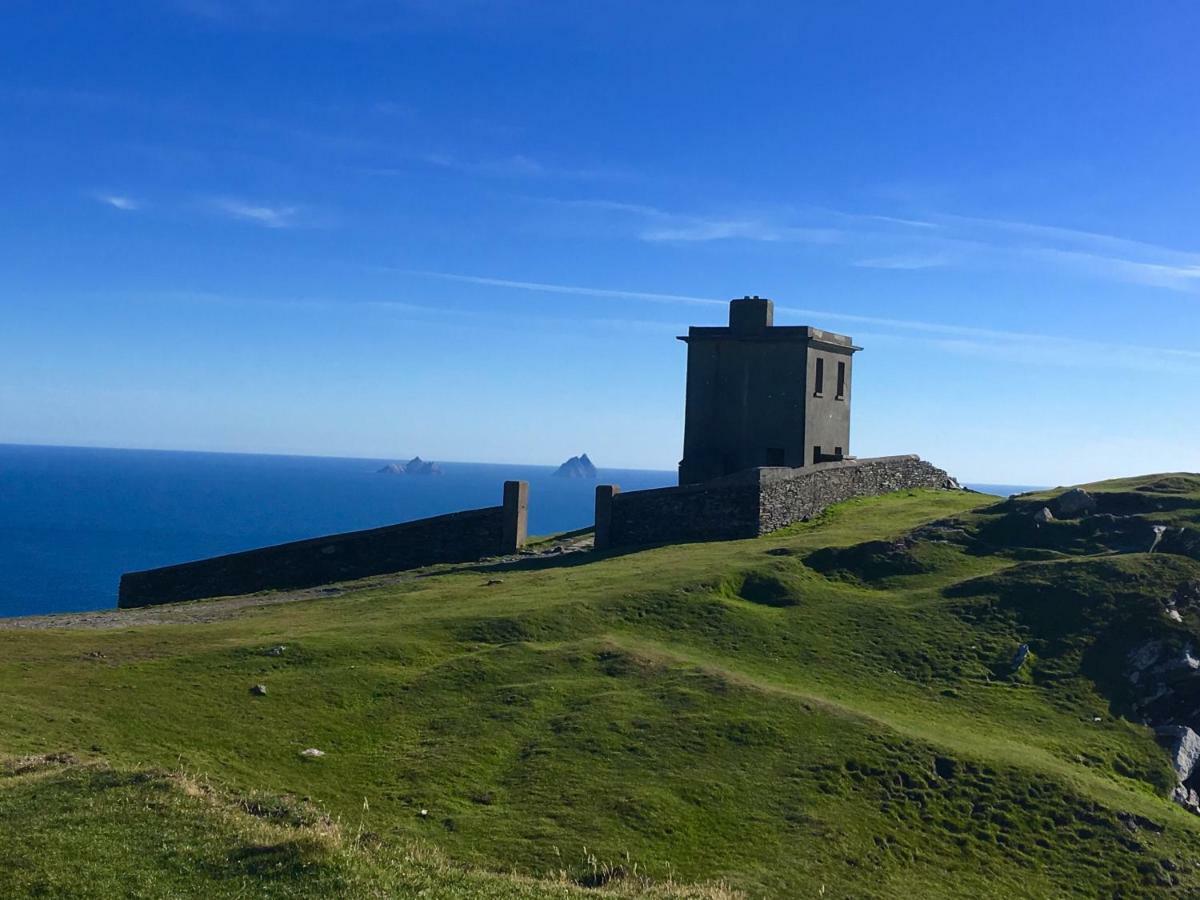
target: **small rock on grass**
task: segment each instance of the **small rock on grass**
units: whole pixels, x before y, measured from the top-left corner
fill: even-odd
[[[309,748],[304,750],[300,754],[302,757],[315,758],[323,757],[326,753],[316,748]]]
[[[267,689],[265,685],[261,684],[255,684],[250,689],[250,694],[257,696],[265,696],[267,693]]]

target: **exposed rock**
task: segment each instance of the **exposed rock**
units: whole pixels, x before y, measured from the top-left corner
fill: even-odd
[[[572,457],[562,464],[554,473],[555,477],[578,478],[586,478],[593,479],[597,477],[597,470],[585,452],[584,453],[578,456]]]
[[[1155,728],[1155,733],[1161,743],[1168,748],[1171,755],[1171,763],[1177,778],[1181,785],[1187,782],[1197,770],[1197,763],[1200,759],[1200,736],[1187,725],[1169,725]]]
[[[1161,541],[1164,534],[1167,530],[1167,526],[1161,525],[1153,525],[1152,530],[1154,537],[1148,551],[1148,552],[1152,554]]]
[[[437,463],[422,460],[418,455],[405,463],[394,463],[386,465],[376,471],[380,474],[401,475],[440,475],[444,473]]]
[[[1026,661],[1030,651],[1028,643],[1021,643],[1011,661],[1011,667],[1014,672],[1019,671]]]
[[[1178,804],[1194,814],[1200,814],[1200,797],[1195,790],[1189,788],[1182,784],[1178,784],[1172,793],[1171,798]]]
[[[264,651],[264,655],[275,657],[283,656],[287,649],[286,645],[276,645]]]
[[[257,696],[265,696],[267,693],[267,689],[265,685],[261,684],[255,684],[250,689],[250,694]]]
[[[316,748],[309,748],[304,750],[299,754],[303,757],[312,758],[324,757],[325,752]]]
[[[1182,583],[1178,586],[1169,601],[1170,606],[1186,609],[1200,605],[1200,579],[1193,579]]]
[[[1049,508],[1043,507],[1036,512],[1033,517],[1035,523],[1039,525],[1045,524],[1054,521],[1055,517]]]
[[[1161,641],[1150,641],[1133,649],[1128,656],[1129,664],[1136,674],[1149,668],[1157,662],[1163,653],[1163,645]]]
[[[1052,502],[1053,512],[1058,518],[1076,518],[1083,514],[1095,511],[1098,505],[1096,499],[1089,493],[1081,488],[1075,488],[1061,495]]]

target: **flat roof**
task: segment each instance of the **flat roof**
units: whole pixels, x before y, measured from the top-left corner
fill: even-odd
[[[751,332],[739,330],[726,326],[713,327],[707,326],[691,326],[686,336],[678,336],[679,340],[686,342],[693,341],[718,340],[803,342],[823,345],[831,349],[853,352],[863,349],[854,345],[850,336],[845,335],[809,326],[770,326]]]

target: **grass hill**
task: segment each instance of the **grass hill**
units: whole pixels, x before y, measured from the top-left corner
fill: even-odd
[[[1038,524],[1033,515],[1062,491],[1001,501],[965,492],[914,491],[840,505],[818,520],[757,540],[664,547],[620,555],[571,554],[508,565],[450,567],[351,585],[335,596],[236,608],[205,623],[91,629],[0,629],[0,894],[16,896],[684,897],[1019,897],[1200,895],[1200,819],[1167,799],[1176,782],[1167,753],[1142,721],[1128,655],[1149,640],[1169,649],[1200,641],[1200,608],[1167,602],[1200,577],[1200,476],[1168,474],[1088,486],[1099,508]],[[1016,672],[1011,661],[1022,643],[1030,652]]]

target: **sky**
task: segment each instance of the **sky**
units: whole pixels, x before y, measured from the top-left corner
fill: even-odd
[[[554,464],[584,450],[601,466],[673,469],[681,451],[686,327],[725,324],[727,299],[750,294],[775,298],[777,324],[807,324],[851,335],[857,344],[851,452],[863,457],[915,451],[965,480],[1054,485],[1153,471],[1200,470],[1200,7],[1191,2],[676,2],[469,0],[78,0],[69,4],[4,0],[0,25],[0,442]]]

